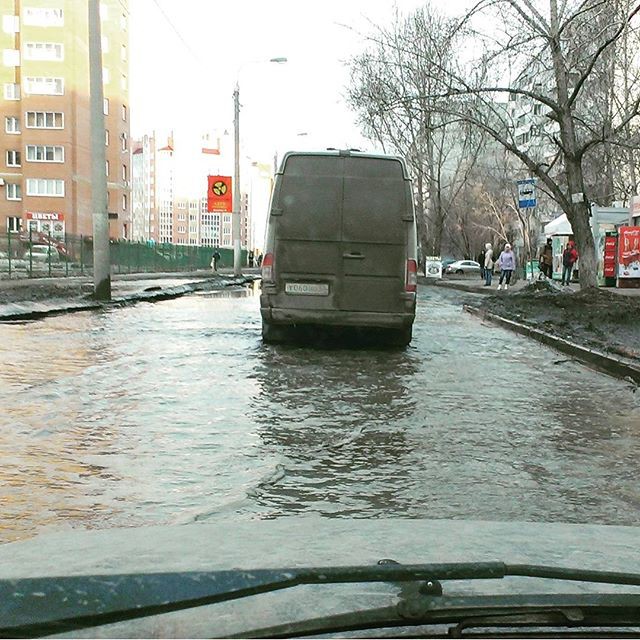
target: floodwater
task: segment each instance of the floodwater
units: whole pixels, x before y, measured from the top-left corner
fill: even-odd
[[[627,383],[592,371],[537,343],[483,323],[462,311],[460,292],[421,289],[413,343],[407,350],[349,350],[263,345],[260,335],[259,302],[255,289],[198,294],[160,303],[53,317],[30,323],[0,325],[0,453],[0,542],[66,528],[94,528],[187,523],[215,518],[269,518],[311,512],[330,517],[371,518],[397,517],[535,521],[639,525],[640,509],[637,480],[640,475],[640,400]]]

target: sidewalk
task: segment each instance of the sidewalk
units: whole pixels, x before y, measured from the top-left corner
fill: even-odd
[[[484,281],[478,277],[458,278],[445,276],[441,279],[435,279],[419,276],[417,281],[421,284],[455,289],[478,294],[491,295],[507,295],[521,290],[533,281],[520,279],[506,290],[503,289],[498,292],[498,278],[494,276],[492,285],[488,287],[484,285]],[[628,289],[623,289],[615,287],[600,287],[600,289],[608,291],[615,294],[640,297],[640,288]],[[570,290],[574,292],[580,291],[580,286],[576,283],[570,284]]]
[[[0,281],[0,321],[10,321],[34,319],[56,314],[131,304],[141,301],[152,302],[174,298],[196,291],[209,291],[250,283],[258,277],[259,269],[243,269],[243,276],[234,278],[232,269],[224,269],[214,274],[211,270],[179,273],[156,273],[118,274],[112,276],[112,301],[106,302],[93,300],[93,279],[86,277],[26,279]]]

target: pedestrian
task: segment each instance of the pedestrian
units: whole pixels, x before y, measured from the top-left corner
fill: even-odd
[[[563,267],[562,276],[562,284],[568,286],[570,283],[573,268],[578,259],[578,253],[575,247],[575,243],[571,239],[568,243],[563,253],[562,258]]]
[[[513,271],[515,270],[515,256],[509,243],[506,243],[504,249],[501,253],[498,260],[498,264],[501,271],[498,287],[498,291],[502,288],[503,280],[507,280],[504,285],[505,290],[508,289]]]
[[[253,268],[254,266],[254,254],[253,250],[250,250],[248,254],[248,264],[249,268]]]
[[[221,257],[220,253],[219,252],[216,248],[212,256],[211,263],[211,267],[213,271],[217,271],[218,263]]]
[[[485,282],[484,286],[491,286],[494,262],[493,259],[493,252],[491,243],[486,243],[485,247],[484,258],[483,262],[485,274]]]
[[[485,252],[481,250],[477,257],[477,262],[479,263],[480,267],[480,276],[481,280],[485,280],[484,262]]]
[[[539,266],[541,271],[547,278],[551,280],[553,276],[553,257],[552,242],[551,238],[548,238],[545,245],[542,250],[539,259]]]
[[[259,253],[257,259],[257,266],[260,268],[262,266],[263,254],[261,253]]]

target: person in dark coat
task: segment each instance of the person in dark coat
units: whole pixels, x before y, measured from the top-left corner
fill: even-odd
[[[477,261],[480,265],[480,276],[481,280],[485,280],[484,266],[485,252],[481,250],[477,257]]]

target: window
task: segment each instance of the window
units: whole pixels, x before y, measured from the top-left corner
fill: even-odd
[[[127,120],[127,107],[126,105],[122,105],[122,120],[125,121]]]
[[[20,65],[20,54],[19,50],[13,49],[3,49],[3,65],[10,67],[15,67]]]
[[[123,194],[122,199],[122,208],[125,212],[127,209],[127,195],[125,194]]]
[[[122,62],[126,62],[127,60],[127,48],[125,44],[121,45],[121,60]]]
[[[110,80],[110,73],[108,68],[104,67],[102,68],[103,84],[109,84]]]
[[[108,146],[109,144],[109,131],[107,130],[105,130],[105,146]]]
[[[26,149],[27,153],[27,161],[34,162],[64,162],[64,146],[34,145],[27,145]]]
[[[32,60],[38,60],[61,61],[64,59],[64,49],[63,44],[59,43],[33,42],[27,42],[25,45],[25,59]]]
[[[64,197],[64,180],[54,179],[26,179],[26,191],[27,195],[32,196]]]
[[[99,14],[101,19],[103,20],[107,20],[108,18],[108,7],[105,3],[100,3],[99,8]]]
[[[6,200],[21,200],[22,196],[21,185],[17,183],[6,183]]]
[[[122,133],[121,136],[121,147],[122,151],[126,151],[127,149],[127,137],[126,133]]]
[[[105,163],[106,171],[106,175],[108,178],[110,170],[109,160],[106,160]]]
[[[62,9],[54,8],[32,7],[25,7],[23,11],[23,20],[25,25],[36,26],[64,26],[64,18]]]
[[[122,180],[125,181],[127,180],[127,166],[123,164],[122,167]]]
[[[4,83],[4,96],[5,100],[20,100],[20,85],[15,83]]]
[[[17,33],[19,32],[19,16],[13,15],[3,15],[3,32],[8,34]]]
[[[534,107],[533,111],[535,115],[541,115],[543,110],[543,105],[538,103],[534,105]]]
[[[103,113],[104,115],[108,115],[109,113],[109,100],[108,98],[104,98],[103,101]]]
[[[25,77],[25,89],[26,93],[37,95],[64,95],[64,79],[57,77]]]
[[[109,41],[108,37],[104,36],[102,36],[101,41],[101,47],[102,53],[108,53],[109,51]]]
[[[21,167],[21,152],[16,150],[6,150],[6,165],[12,167]]]
[[[52,112],[28,111],[26,114],[26,127],[29,128],[56,129],[64,129],[64,114],[61,112]]]
[[[12,116],[5,116],[5,133],[18,134],[20,133],[20,121],[18,117]]]
[[[121,77],[121,89],[123,90],[127,90],[127,79],[126,75],[123,74]]]
[[[19,232],[21,228],[21,217],[16,217],[11,216],[7,218],[7,232]]]
[[[127,30],[127,17],[125,13],[121,14],[120,23],[120,27],[123,32]]]

